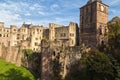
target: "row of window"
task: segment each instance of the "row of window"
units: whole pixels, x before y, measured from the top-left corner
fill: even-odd
[[[74,33],[70,33],[70,37],[74,37]]]
[[[66,37],[66,33],[62,33],[61,32],[60,37]]]
[[[37,48],[33,48],[34,51],[39,51],[39,49]]]
[[[41,29],[33,29],[35,31],[36,30],[37,32],[41,32]]]
[[[0,34],[0,37],[9,37],[9,34]]]
[[[22,28],[22,32],[25,32],[27,30],[23,29]]]
[[[3,29],[5,28],[1,29],[0,27],[0,31],[5,31],[3,32],[7,31],[5,32],[10,32],[10,29]],[[41,32],[43,30],[39,29],[33,29],[35,31],[36,30],[37,32]],[[22,32],[25,32],[27,30],[25,29],[21,29]],[[17,31],[17,29],[15,28],[13,28],[13,31]]]
[[[0,31],[9,32],[11,31],[9,30],[3,29],[5,30],[0,29]]]
[[[35,31],[33,31],[33,34],[35,34]],[[40,34],[40,32],[37,32],[37,34]]]
[[[7,29],[2,29],[4,30],[0,29],[0,31],[9,32],[11,31]],[[15,29],[13,29],[13,31],[18,31]]]
[[[43,39],[41,38],[43,37],[38,37],[40,38],[36,37],[35,40]]]
[[[67,36],[66,33],[62,33],[61,32],[60,37],[66,37]],[[70,33],[70,37],[74,37],[74,33]]]

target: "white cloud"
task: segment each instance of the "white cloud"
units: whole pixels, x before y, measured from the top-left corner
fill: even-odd
[[[59,8],[59,5],[55,4],[54,4],[50,7],[55,8]]]
[[[14,24],[20,26],[21,26],[21,25],[23,21],[27,21],[29,20],[25,17],[23,17],[23,15],[26,16],[32,16],[30,15],[35,16],[33,15],[38,14],[37,12],[39,11],[39,14],[45,15],[44,14],[44,13],[41,12],[40,14],[40,10],[41,11],[44,6],[42,6],[37,3],[36,3],[32,5],[26,2],[20,2],[22,1],[18,2],[14,2],[9,0],[6,0],[6,2],[0,2],[0,22],[5,22],[5,26],[9,27],[9,25]],[[32,11],[33,10],[35,11]]]
[[[0,16],[0,20],[1,22],[5,22],[5,26],[9,27],[9,25],[14,24],[18,25],[22,20],[22,18],[20,14],[18,14],[22,11],[20,7],[17,3],[13,3],[10,1],[6,1],[8,2],[0,3],[0,14],[1,12]],[[22,6],[22,5],[21,4],[21,6]]]
[[[52,6],[51,4],[51,8],[50,6],[51,10],[55,11],[54,10],[60,9],[60,6],[57,4],[53,4]]]
[[[7,27],[12,24],[16,24],[17,22],[21,21],[21,18],[19,14],[15,14],[9,11],[4,10],[0,10],[0,13],[3,13],[1,14],[0,15],[0,21],[7,23],[6,25]]]
[[[45,7],[43,6],[42,6],[36,3],[37,4],[30,5],[29,9],[32,10],[41,10]]]
[[[27,13],[23,15],[27,16],[31,16],[31,14],[29,13]]]
[[[71,19],[64,18],[66,19],[61,18],[63,17],[59,18],[54,18],[56,14],[57,15],[61,15],[65,13],[61,12],[61,10],[63,10],[60,4],[50,4],[51,6],[49,7],[44,4],[44,5],[42,4],[41,6],[39,3],[35,3],[31,4],[26,2],[21,1],[19,2],[15,2],[8,0],[5,1],[7,2],[1,2],[0,5],[0,21],[4,22],[8,25],[5,26],[8,26],[12,24],[18,25],[21,26],[22,22],[32,22],[37,24],[38,23],[44,25],[48,25],[49,22],[50,24],[50,22],[63,24]],[[44,17],[44,20],[43,18],[39,20],[37,18],[35,21],[35,16],[37,16],[40,15]],[[30,16],[34,18],[34,20],[30,18],[28,20],[27,17]],[[48,16],[51,17],[51,16],[55,19],[49,19]],[[63,2],[62,4],[64,5]],[[46,0],[42,0],[44,1]],[[49,9],[51,10],[48,10]]]
[[[44,12],[40,11],[37,13],[44,16],[46,14]]]
[[[53,23],[63,25],[69,25],[69,22],[74,18],[71,17],[67,18],[63,18],[57,17],[56,18],[48,19],[43,19],[37,20],[31,21],[33,20],[26,21],[30,23],[32,22],[34,24],[38,25],[42,25],[46,27],[50,27],[48,25],[49,23]]]
[[[78,23],[79,19],[79,10],[80,6],[82,6],[86,4],[88,0],[55,0],[57,1],[51,0],[32,0],[34,1],[30,0],[5,0],[5,2],[0,2],[0,20],[1,22],[5,22],[5,25],[6,23],[8,27],[9,25],[13,24],[21,26],[22,22],[28,22],[32,23],[31,22],[36,24],[49,25],[47,24],[51,22],[54,23],[62,24],[64,25],[65,23],[67,26],[70,21],[77,21]],[[103,0],[104,3],[106,1],[106,5],[107,3],[110,7],[109,9],[112,14],[109,15],[110,17],[114,15],[115,16],[119,16],[120,14],[119,9],[118,9],[120,4],[120,0],[112,0],[114,1],[110,0]],[[71,16],[73,17],[70,17]]]

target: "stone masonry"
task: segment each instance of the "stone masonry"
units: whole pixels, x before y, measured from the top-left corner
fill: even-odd
[[[66,44],[68,46],[74,46],[78,45],[79,40],[78,42],[77,35],[79,34],[78,32],[79,28],[78,30],[78,25],[75,23],[72,22],[68,25],[70,26],[62,26],[52,23],[49,24],[49,28],[44,27],[42,26],[30,24],[25,24],[24,22],[20,28],[16,27],[18,26],[13,25],[9,26],[11,27],[9,28],[4,27],[4,23],[2,22],[0,22],[0,40],[1,38],[0,42],[1,46],[0,51],[0,58],[6,59],[9,62],[15,63],[16,65],[16,59],[21,58],[22,54],[19,54],[20,48],[23,49],[30,49],[34,51],[35,52],[41,52],[41,42],[42,40],[46,40],[50,42],[51,43],[50,46],[54,45],[53,44],[57,46],[62,46]],[[20,59],[18,64],[20,65],[21,61]]]
[[[98,46],[107,42],[107,35],[106,35],[108,31],[107,25],[108,21],[108,6],[105,4],[100,0],[89,0],[87,4],[84,6],[80,8],[80,43],[83,44],[84,44],[92,48],[92,49],[96,49]]]
[[[58,51],[62,54],[60,54],[60,60],[59,60],[62,64],[63,67],[62,70],[61,74],[63,74],[63,79],[69,70],[69,64],[73,62],[77,59],[81,59],[79,58],[81,57],[80,50],[82,48],[76,47],[83,44],[88,46],[92,48],[92,49],[96,49],[99,45],[104,44],[107,42],[107,34],[108,30],[107,26],[108,18],[108,6],[105,4],[100,0],[89,0],[86,5],[80,8],[80,30],[79,28],[77,24],[78,23],[70,22],[70,24],[68,26],[60,25],[52,23],[49,24],[49,28],[42,26],[30,24],[25,24],[24,22],[20,28],[16,27],[18,26],[12,25],[11,24],[10,28],[5,28],[3,22],[0,22],[0,58],[2,58],[9,62],[11,62],[15,64],[20,66],[21,64],[21,57],[23,56],[22,53],[21,49],[30,49],[34,51],[35,52],[41,52],[41,80],[50,80],[51,71],[50,66],[50,60],[52,60],[53,54],[48,54],[51,52],[50,49],[53,50],[57,47],[59,48],[63,48],[61,53],[61,51],[62,50],[56,50]],[[68,48],[68,50],[64,49],[64,47]]]

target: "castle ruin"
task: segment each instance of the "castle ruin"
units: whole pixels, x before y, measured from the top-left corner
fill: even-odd
[[[12,25],[11,24],[10,28],[5,28],[3,22],[0,22],[0,58],[6,59],[5,60],[16,64],[21,65],[21,58],[23,55],[21,51],[21,49],[30,49],[34,51],[35,52],[41,52],[42,55],[41,60],[42,61],[41,66],[41,80],[48,80],[50,75],[48,71],[50,71],[49,60],[53,59],[58,55],[60,55],[59,61],[61,62],[63,67],[62,70],[61,75],[62,73],[64,78],[66,74],[68,70],[67,71],[68,66],[73,60],[74,59],[80,59],[81,55],[77,53],[80,53],[80,48],[75,46],[79,46],[83,44],[91,48],[92,49],[96,49],[99,45],[104,44],[107,42],[107,34],[108,30],[107,26],[108,18],[108,6],[105,4],[100,0],[89,0],[86,5],[80,8],[80,28],[79,28],[77,23],[72,22],[67,26],[60,25],[52,23],[49,24],[49,28],[42,26],[30,24],[25,24],[24,22],[20,28],[16,27],[18,26]],[[57,50],[56,47],[63,47],[61,48],[68,47],[72,47],[67,50],[70,52],[66,52],[66,55],[64,52],[60,52],[60,50]],[[54,48],[53,54],[49,54],[51,48]],[[44,41],[46,41],[46,44],[44,44]]]

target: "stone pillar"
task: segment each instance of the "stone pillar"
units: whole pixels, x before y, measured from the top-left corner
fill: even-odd
[[[17,52],[18,52],[16,47],[12,46],[10,46],[9,48],[8,46],[7,56],[6,57],[6,61],[13,63],[17,62],[16,61]]]
[[[52,57],[50,53],[49,43],[47,41],[43,40],[42,39],[41,46],[41,53],[42,51],[41,56],[41,77],[40,75],[41,79],[39,80],[51,80],[51,76],[50,73],[51,73],[50,69],[50,65],[51,57]]]
[[[17,54],[16,60],[16,64],[17,66],[21,66],[22,62],[21,61],[23,54],[22,56],[23,52],[21,51],[20,50]]]
[[[10,62],[12,54],[11,53],[11,47],[8,47],[8,51],[6,52],[8,52],[6,57],[6,61],[9,62]]]
[[[17,61],[17,60],[19,57],[18,47],[13,47],[13,50],[15,50],[11,53],[14,53],[13,58],[13,63],[15,63],[16,65]]]

